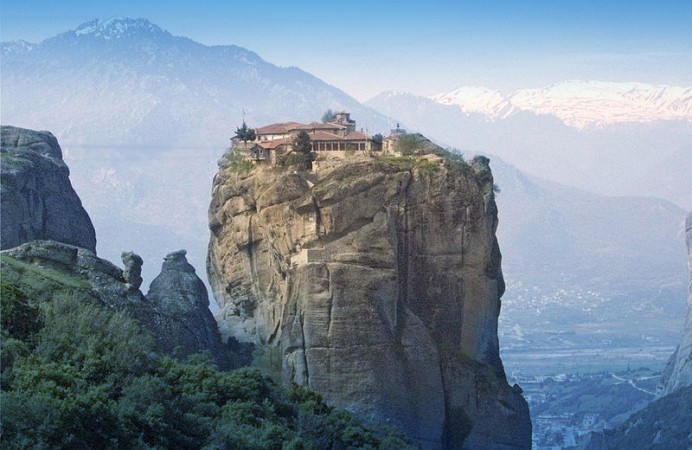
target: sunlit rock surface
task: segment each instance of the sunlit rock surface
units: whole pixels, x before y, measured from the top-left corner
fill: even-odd
[[[501,256],[495,236],[497,212],[493,194],[493,182],[487,159],[479,158],[469,165],[430,154],[412,159],[352,156],[348,161],[319,163],[315,173],[306,174],[260,166],[248,173],[222,168],[215,178],[210,213],[209,280],[221,309],[217,317],[223,334],[256,345],[255,363],[287,382],[301,383],[323,394],[332,403],[397,426],[426,448],[530,448],[531,429],[528,408],[518,389],[507,385],[498,349],[497,322],[504,285],[500,266]]]

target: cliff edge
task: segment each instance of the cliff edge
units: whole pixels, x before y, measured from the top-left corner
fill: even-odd
[[[682,338],[680,343],[669,361],[662,377],[662,389],[660,393],[661,396],[669,394],[687,386],[692,386],[692,212],[687,215],[685,230],[686,228],[686,241],[688,253],[688,268],[690,275],[690,281],[688,287],[688,300],[686,321]]]
[[[254,363],[286,382],[295,382],[320,392],[332,403],[371,418],[393,424],[426,448],[531,448],[531,427],[528,408],[519,388],[508,386],[499,354],[497,322],[504,285],[500,266],[501,256],[495,233],[498,220],[488,159],[479,157],[470,163],[430,154],[409,158],[355,156],[347,161],[320,162],[314,173],[299,173],[260,165],[246,173],[237,167],[221,168],[214,181],[210,211],[211,236],[207,266],[211,286],[221,309],[217,317],[222,334],[256,345]]]
[[[95,230],[89,217],[69,180],[69,170],[62,158],[62,152],[57,140],[50,132],[29,130],[10,126],[2,126],[0,151],[1,161],[1,218],[0,249],[8,249],[36,239],[53,240],[87,249],[96,252],[96,243]]]

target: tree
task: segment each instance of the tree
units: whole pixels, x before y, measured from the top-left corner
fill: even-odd
[[[293,142],[293,151],[298,155],[300,155],[300,159],[299,163],[307,170],[312,170],[312,163],[315,159],[315,154],[312,148],[312,143],[308,134],[306,131],[300,131],[296,137]]]
[[[336,118],[336,113],[330,109],[329,109],[323,114],[322,119],[321,119],[323,123],[327,123],[332,122],[337,119]]]
[[[409,156],[413,154],[417,149],[419,147],[417,138],[415,134],[403,134],[399,136],[398,135],[396,147],[398,152],[405,156]]]
[[[381,133],[377,133],[371,137],[372,143],[372,150],[377,151],[378,151],[382,150],[384,138],[382,134]]]
[[[245,122],[243,121],[242,127],[238,127],[236,131],[235,137],[240,140],[247,144],[248,141],[254,141],[256,138],[256,133],[255,129],[248,128]]]

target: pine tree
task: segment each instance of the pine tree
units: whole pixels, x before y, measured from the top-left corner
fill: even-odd
[[[323,114],[322,119],[321,119],[323,123],[328,123],[332,122],[336,120],[336,113],[330,109],[329,109]]]
[[[236,131],[235,137],[247,144],[248,141],[254,141],[256,138],[256,133],[255,129],[248,128],[245,122],[243,121],[242,127],[238,127]]]
[[[297,155],[301,155],[302,164],[306,170],[312,170],[312,161],[314,161],[316,156],[312,148],[312,143],[308,134],[306,131],[300,131],[296,137],[293,142],[293,150]]]

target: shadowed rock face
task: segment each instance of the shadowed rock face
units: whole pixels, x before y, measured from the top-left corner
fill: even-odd
[[[62,159],[62,152],[55,137],[50,132],[30,130],[8,126],[2,126],[1,135],[1,222],[0,249],[8,249],[36,239],[49,239],[81,247],[95,252],[96,243],[95,232],[91,221],[69,181],[69,170]]]
[[[162,272],[154,281],[147,298],[124,274],[141,264],[141,257],[130,252],[124,254],[124,258],[133,264],[124,271],[107,260],[99,258],[90,250],[54,241],[36,240],[2,252],[3,256],[33,266],[39,271],[49,269],[53,277],[63,275],[75,277],[84,283],[81,287],[75,288],[74,295],[84,301],[94,301],[124,313],[136,320],[153,335],[160,350],[175,356],[182,357],[201,352],[209,352],[219,367],[228,368],[232,363],[228,349],[223,344],[214,319],[209,310],[206,288],[186,260],[184,251],[170,253],[164,262]],[[21,273],[14,275],[9,271],[3,271],[3,276],[17,276],[21,278]]]
[[[686,323],[682,339],[671,358],[662,377],[662,390],[659,395],[666,395],[684,387],[692,385],[692,212],[687,216],[686,225],[686,241],[688,253],[688,267],[690,274],[690,282],[688,286],[688,302]]]
[[[501,256],[495,236],[497,213],[492,190],[493,183],[487,159],[476,159],[470,167],[428,154],[416,164],[355,157],[347,164],[331,162],[308,176],[260,167],[245,175],[222,169],[215,178],[210,213],[209,279],[221,310],[217,318],[223,334],[256,344],[255,363],[287,381],[301,383],[323,394],[332,403],[397,426],[426,448],[531,448],[531,427],[527,406],[519,391],[507,385],[499,354],[497,322],[504,285],[500,265]]]
[[[164,259],[161,272],[152,282],[146,297],[155,308],[174,320],[163,320],[158,324],[160,334],[166,338],[160,343],[164,351],[175,354],[177,351],[186,354],[208,351],[222,368],[230,367],[230,360],[225,356],[228,352],[223,344],[214,318],[209,309],[208,294],[203,282],[196,274],[194,267],[187,262],[185,249],[168,254]]]

